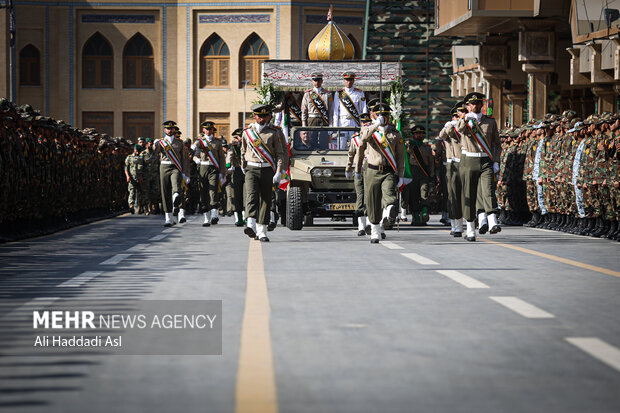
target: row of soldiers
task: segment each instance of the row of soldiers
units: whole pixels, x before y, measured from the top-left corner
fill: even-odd
[[[584,120],[577,117],[575,112],[567,110],[561,116],[548,114],[544,119],[530,121],[521,127],[502,131],[502,166],[499,176],[497,196],[504,213],[503,220],[506,224],[515,225],[526,223],[528,226],[619,240],[620,198],[619,184],[620,178],[620,120],[618,116],[607,113],[592,115]]]
[[[123,178],[123,162],[132,145],[124,139],[97,133],[94,129],[76,129],[62,121],[43,116],[29,105],[16,106],[3,97],[0,101],[0,203],[0,230],[5,238],[12,239],[27,234],[37,235],[47,228],[60,229],[68,226],[75,222],[125,210],[126,187]]]

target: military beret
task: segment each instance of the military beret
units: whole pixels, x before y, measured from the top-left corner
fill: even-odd
[[[477,92],[472,92],[468,94],[467,94],[464,99],[465,103],[469,104],[470,103],[483,102],[485,97],[485,95],[481,93]]]
[[[146,142],[149,143],[149,142],[153,142],[153,139],[151,138],[146,138]]]
[[[313,72],[311,75],[311,79],[314,80],[322,80],[323,78],[323,74],[319,72]]]
[[[243,132],[243,128],[239,128],[237,129],[236,129],[232,132],[232,136],[241,136]]]
[[[254,115],[268,115],[272,113],[273,109],[271,105],[267,104],[255,104],[250,107]]]
[[[166,127],[170,128],[175,126],[177,122],[170,120],[163,122],[163,126]]]
[[[206,128],[214,128],[215,126],[214,122],[210,121],[204,121],[201,123],[201,127]]]
[[[139,137],[137,138],[138,142],[140,140],[146,140],[146,138],[144,137]]]
[[[355,79],[356,75],[354,72],[348,71],[343,73],[343,79]]]
[[[134,147],[135,150],[142,151],[144,149],[141,145],[137,144],[135,144]]]

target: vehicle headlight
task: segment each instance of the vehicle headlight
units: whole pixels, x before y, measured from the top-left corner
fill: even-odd
[[[321,169],[317,168],[316,168],[311,171],[311,175],[316,178],[323,176],[322,175],[322,173]]]
[[[328,178],[332,176],[332,170],[330,169],[324,169],[323,171],[323,175],[324,177],[328,177]]]

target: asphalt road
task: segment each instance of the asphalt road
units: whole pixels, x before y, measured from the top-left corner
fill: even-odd
[[[222,300],[222,355],[127,355],[68,352],[45,355],[19,342],[0,336],[0,412],[230,412],[234,411],[333,412],[620,412],[620,243],[541,230],[507,227],[500,234],[479,236],[476,244],[450,237],[434,216],[424,229],[402,225],[400,231],[387,231],[387,242],[371,246],[367,237],[358,237],[351,226],[318,219],[318,225],[294,232],[280,226],[270,234],[270,244],[249,240],[229,217],[206,229],[197,216],[166,231],[161,218],[127,215],[39,238],[0,246],[0,322],[24,306],[65,298],[85,300],[112,299],[135,306],[144,300]]]

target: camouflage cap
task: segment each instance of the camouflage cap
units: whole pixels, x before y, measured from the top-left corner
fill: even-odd
[[[562,113],[561,117],[563,121],[569,121],[573,119],[576,115],[576,112],[573,110],[566,110]]]
[[[583,123],[585,125],[589,125],[598,123],[599,119],[598,115],[593,114],[589,116],[588,117]]]

